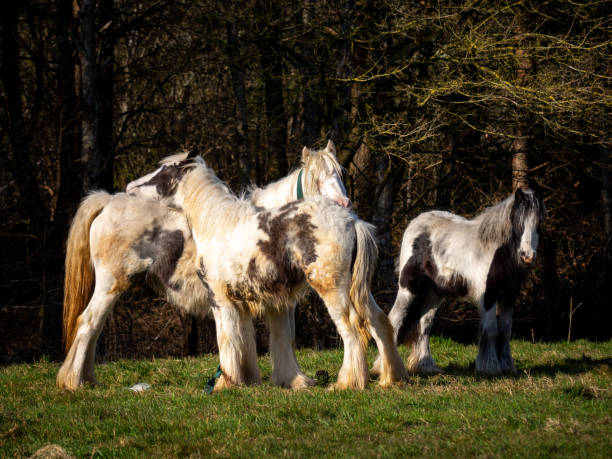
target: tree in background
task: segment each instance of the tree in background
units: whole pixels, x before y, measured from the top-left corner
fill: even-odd
[[[28,341],[34,344],[5,351],[7,361],[60,352],[57,318],[61,307],[63,245],[69,222],[83,193],[90,188],[122,189],[128,181],[150,170],[161,157],[182,149],[196,149],[238,194],[252,181],[261,186],[297,167],[302,146],[319,147],[332,137],[345,170],[347,187],[359,215],[378,225],[381,256],[374,294],[386,309],[395,294],[394,262],[407,221],[422,211],[439,208],[470,216],[504,196],[514,187],[529,185],[542,191],[548,210],[540,263],[530,277],[515,314],[517,334],[551,339],[567,336],[569,307],[583,303],[573,320],[573,336],[608,337],[610,313],[604,306],[610,285],[609,108],[612,101],[607,2],[407,2],[396,0],[288,1],[243,0],[230,5],[218,0],[154,0],[134,3],[126,0],[32,1],[2,3],[0,112],[2,189],[0,239],[5,249],[1,255],[0,322],[30,323],[31,340],[6,335],[2,344]],[[191,321],[179,322],[161,299],[153,301],[144,287],[121,302],[111,320],[108,339],[112,355],[184,354],[185,346],[172,344]],[[318,305],[300,309],[298,344],[329,347],[339,340]],[[452,304],[442,314],[439,331],[472,340],[476,324],[470,311]],[[190,349],[209,350],[207,324],[203,326]]]

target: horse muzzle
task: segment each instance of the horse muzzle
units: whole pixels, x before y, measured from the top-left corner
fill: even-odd
[[[350,208],[352,207],[352,203],[350,199],[347,197],[343,197],[345,198],[337,198],[336,201],[339,205],[346,208]]]
[[[520,255],[520,257],[522,261],[525,265],[529,267],[530,266],[534,263],[535,259],[535,253],[531,254],[527,254],[523,252],[521,252]]]

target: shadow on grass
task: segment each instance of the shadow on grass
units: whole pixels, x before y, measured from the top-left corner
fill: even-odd
[[[585,373],[604,366],[612,368],[612,358],[593,359],[586,355],[578,359],[564,359],[563,361],[544,365],[523,366],[518,362],[516,374],[508,373],[498,376],[491,376],[476,374],[474,362],[468,365],[457,365],[452,363],[447,366],[442,368],[444,374],[456,376],[470,376],[485,379],[504,377],[519,378],[530,376],[540,375],[553,376],[558,373],[573,375]],[[430,377],[425,374],[420,377]]]

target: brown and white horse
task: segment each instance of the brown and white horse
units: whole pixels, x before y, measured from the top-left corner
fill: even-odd
[[[170,205],[182,209],[189,221],[196,246],[200,276],[213,302],[211,306],[216,321],[222,376],[219,387],[251,382],[259,378],[255,358],[251,317],[256,314],[281,314],[293,305],[308,283],[321,296],[344,342],[345,355],[336,388],[364,388],[368,380],[366,349],[370,335],[374,338],[382,357],[380,384],[385,386],[405,378],[405,370],[393,341],[391,326],[371,295],[370,286],[377,255],[372,226],[358,219],[353,212],[326,198],[305,199],[267,210],[256,208],[251,202],[234,196],[200,157],[187,158],[177,163],[177,157],[172,157],[156,171],[131,185],[130,192],[146,198],[158,198]],[[291,341],[282,340],[288,348]],[[288,330],[287,324],[279,329]]]

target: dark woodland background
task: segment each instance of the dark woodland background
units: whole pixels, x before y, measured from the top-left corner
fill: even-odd
[[[61,359],[62,280],[67,228],[81,198],[91,189],[122,190],[127,182],[152,169],[160,158],[184,148],[197,150],[237,193],[251,183],[265,185],[298,166],[302,146],[323,147],[329,138],[336,143],[339,160],[346,169],[345,183],[359,215],[377,226],[382,251],[373,289],[378,302],[388,312],[397,288],[394,267],[405,225],[420,212],[435,208],[471,216],[506,196],[514,186],[530,185],[543,193],[548,210],[537,265],[530,275],[515,310],[514,336],[531,340],[608,339],[612,336],[611,291],[610,121],[612,68],[611,1],[464,1],[460,2],[265,0],[236,1],[198,0],[10,0],[1,2],[0,167],[0,364],[41,358]],[[114,309],[99,347],[105,358],[183,355],[216,351],[213,320],[191,320],[164,303],[143,279]],[[340,341],[324,308],[312,294],[297,311],[297,345],[318,348],[337,345]],[[476,340],[477,312],[472,306],[449,304],[440,311],[435,332],[467,342]],[[267,350],[265,325],[258,319],[258,349]]]

